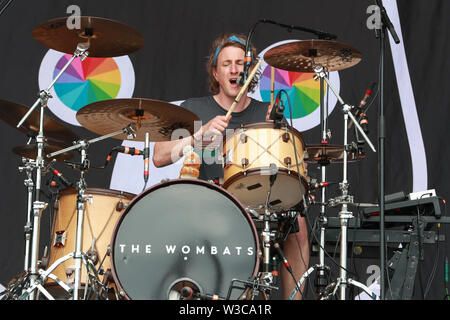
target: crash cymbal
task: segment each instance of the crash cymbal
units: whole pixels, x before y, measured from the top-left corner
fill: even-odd
[[[345,147],[341,145],[318,144],[316,145],[307,145],[304,160],[310,163],[318,163],[343,162],[345,151]],[[348,161],[356,161],[365,158],[365,153],[360,153],[349,151],[347,151]]]
[[[43,158],[49,161],[54,159],[58,161],[68,160],[74,157],[72,152],[65,152],[55,156],[51,158],[47,158],[44,156],[63,149],[66,147],[55,145],[51,145],[47,143],[44,143]],[[12,151],[16,154],[23,157],[30,159],[36,159],[37,155],[37,144],[31,144],[27,145],[19,146],[13,148]]]
[[[330,40],[304,40],[282,44],[267,51],[264,56],[264,60],[270,65],[276,68],[289,71],[309,73],[314,73],[314,66],[322,66],[326,72],[342,70],[353,66],[360,62],[362,58],[362,54],[356,49],[344,43]]]
[[[76,116],[79,123],[85,128],[97,134],[104,135],[118,131],[124,128],[130,124],[135,124],[137,129],[135,140],[144,141],[146,132],[150,132],[150,141],[169,141],[172,139],[178,139],[183,134],[183,130],[179,130],[176,136],[171,137],[175,130],[180,129],[185,129],[184,134],[187,134],[186,129],[191,135],[194,131],[194,121],[200,120],[195,114],[184,108],[165,102],[151,99],[133,98],[128,99],[117,99],[105,100],[92,103],[83,107],[78,111]],[[114,137],[114,138],[122,140],[128,139],[125,133]]]
[[[113,20],[102,18],[86,16],[80,16],[80,28],[68,28],[68,24],[72,27],[67,17],[56,18],[43,23],[34,29],[32,33],[34,38],[43,45],[54,50],[70,54],[73,54],[79,43],[89,42],[88,57],[116,57],[130,54],[136,51],[142,47],[144,43],[143,37],[137,30],[122,23]]]
[[[79,139],[73,132],[55,120],[49,117],[44,115],[44,121],[43,125],[44,131],[44,136],[48,139],[64,142],[69,144]],[[28,107],[6,100],[0,100],[0,119],[4,121],[13,127],[16,128],[18,124],[25,114],[29,111]],[[22,132],[31,136],[37,136],[39,131],[40,117],[40,108],[36,108],[27,118],[19,129]]]

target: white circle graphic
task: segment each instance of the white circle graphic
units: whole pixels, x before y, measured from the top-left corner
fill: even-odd
[[[135,75],[132,63],[128,56],[122,56],[118,57],[113,57],[113,58],[119,69],[121,76],[121,81],[120,88],[115,98],[131,98],[134,92],[135,80]],[[38,81],[40,90],[46,90],[54,80],[54,71],[57,64],[60,60],[66,54],[61,52],[50,49],[46,54],[43,59],[40,66]],[[76,118],[76,111],[65,105],[58,97],[53,86],[49,91],[51,97],[48,102],[48,108],[60,119],[75,126],[81,126]]]

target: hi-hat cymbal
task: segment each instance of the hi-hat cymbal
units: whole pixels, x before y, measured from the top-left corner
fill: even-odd
[[[47,158],[44,156],[63,149],[66,148],[62,146],[52,145],[44,142],[43,158],[50,161],[54,159],[58,161],[68,160],[73,158],[73,153],[69,151],[70,152],[65,152],[57,155],[51,158]],[[28,144],[30,145],[17,146],[12,149],[13,152],[18,155],[30,159],[37,159],[37,144]]]
[[[41,24],[33,30],[32,34],[35,39],[42,44],[47,47],[64,53],[73,54],[79,43],[89,43],[89,57],[116,57],[130,54],[141,48],[144,44],[144,40],[141,34],[133,28],[122,23],[113,20],[102,18],[86,16],[79,16],[80,28],[76,28],[76,24],[72,25],[68,17],[63,17],[50,20]]]
[[[362,54],[358,50],[347,44],[330,40],[304,40],[283,44],[275,47],[267,51],[264,56],[264,60],[270,65],[276,68],[289,71],[309,73],[314,73],[314,66],[322,66],[326,72],[342,70],[353,66],[360,62],[362,58]]]
[[[316,144],[318,145],[307,145],[304,160],[310,163],[322,163],[339,162],[343,162],[345,151],[345,146],[341,145]],[[365,153],[360,153],[349,151],[347,151],[348,161],[356,161],[365,158]]]
[[[49,139],[64,142],[69,144],[79,139],[73,132],[55,120],[47,116],[44,116],[43,126],[44,136]],[[25,114],[29,111],[28,107],[6,100],[0,100],[0,119],[4,121],[16,129],[18,124]],[[22,132],[31,136],[37,136],[39,131],[40,119],[40,108],[36,108],[27,118],[19,129]]]
[[[105,100],[92,103],[83,107],[78,111],[76,116],[79,123],[85,128],[97,134],[104,135],[121,130],[130,124],[135,124],[137,129],[135,140],[144,141],[146,132],[150,133],[150,141],[169,141],[173,139],[179,139],[182,135],[187,133],[192,134],[194,131],[194,121],[200,120],[195,114],[182,107],[165,102],[156,100],[139,98],[132,98],[128,99],[117,99]],[[124,140],[128,139],[126,133],[112,137],[117,139]]]

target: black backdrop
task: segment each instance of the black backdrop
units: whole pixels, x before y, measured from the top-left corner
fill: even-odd
[[[0,83],[0,98],[31,107],[39,91],[37,78],[41,61],[48,49],[33,39],[31,32],[37,25],[53,18],[67,16],[66,10],[69,5],[79,5],[82,16],[94,16],[112,19],[128,24],[141,32],[145,39],[145,45],[130,57],[134,67],[136,79],[133,97],[139,97],[170,101],[209,94],[204,59],[215,36],[226,31],[245,33],[259,19],[265,18],[288,24],[301,25],[338,34],[338,40],[357,47],[363,54],[363,60],[355,67],[339,72],[341,97],[350,104],[357,104],[371,83],[378,80],[379,42],[365,24],[369,16],[365,9],[374,2],[351,0],[339,1],[323,0],[311,1],[273,0],[217,1],[118,1],[114,0],[82,1],[66,0],[22,1],[16,0],[0,18],[0,38],[2,45],[0,64],[2,79]],[[449,157],[446,121],[449,117],[449,92],[446,88],[449,82],[447,53],[450,22],[444,17],[450,8],[448,1],[415,1],[397,0],[407,60],[425,149],[427,165],[427,184],[424,189],[434,188],[444,200],[450,193],[447,182],[450,172],[445,163]],[[26,144],[26,138],[20,131],[0,122],[0,132],[3,150],[1,161],[3,176],[0,188],[3,200],[0,215],[0,283],[6,285],[13,276],[22,270],[24,241],[23,228],[25,222],[26,200],[25,176],[17,170],[21,158],[10,151],[14,146]],[[390,47],[387,42],[385,66],[385,109],[387,122],[386,157],[386,194],[399,191],[412,192],[413,180],[410,151],[394,68]],[[349,166],[350,191],[356,202],[376,202],[378,197],[377,155],[367,148],[367,158]],[[289,32],[271,25],[261,25],[252,38],[254,45],[261,50],[276,42],[289,39],[311,39],[312,35],[302,32]],[[90,170],[87,176],[89,186],[108,189],[113,165],[104,170]],[[427,299],[440,299],[444,298],[443,267],[443,254],[441,249],[438,264],[437,275]],[[329,120],[333,136],[330,143],[341,144],[343,140],[342,113],[336,107]],[[107,140],[96,144],[90,154],[92,162],[101,162],[117,140]],[[421,268],[423,284],[428,280],[435,259],[435,245],[429,248]],[[377,100],[368,111],[371,128],[369,136],[377,147]],[[43,212],[41,240],[42,246],[48,242],[50,215]],[[303,132],[306,143],[318,143],[320,136],[319,127]],[[363,280],[367,278],[366,265],[379,263],[376,259],[371,261],[355,261],[356,268]],[[83,128],[65,124],[82,138],[89,139],[97,136]],[[333,164],[329,171],[329,181],[338,181],[341,177],[341,167]],[[69,178],[76,179],[78,174],[58,164]],[[310,174],[319,178],[319,170],[310,167]],[[312,223],[316,214],[312,211],[310,219]]]

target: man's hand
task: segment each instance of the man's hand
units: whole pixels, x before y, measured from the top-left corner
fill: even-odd
[[[268,107],[268,109],[266,115],[266,121],[268,122],[272,122],[275,120],[270,119],[270,115],[273,107],[273,104],[270,104]]]
[[[202,126],[200,130],[195,133],[194,134],[194,139],[197,140],[211,140],[211,137],[216,136],[221,136],[224,131],[228,127],[231,116],[227,119],[226,120],[226,116],[216,116],[203,126]]]

